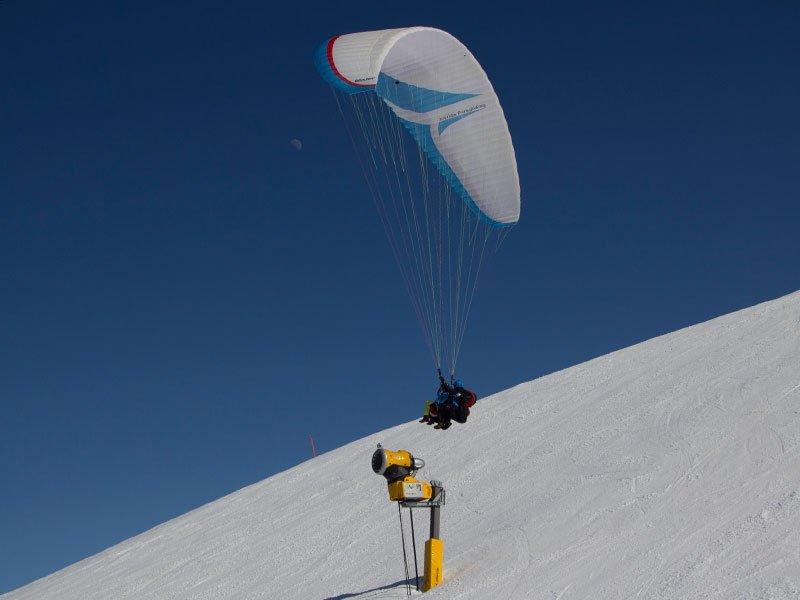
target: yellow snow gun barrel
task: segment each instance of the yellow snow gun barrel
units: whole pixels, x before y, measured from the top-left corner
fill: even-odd
[[[403,450],[393,451],[380,447],[373,453],[372,460],[372,468],[375,473],[384,476],[389,484],[398,481],[424,467],[425,464],[423,460],[412,456],[410,452]]]

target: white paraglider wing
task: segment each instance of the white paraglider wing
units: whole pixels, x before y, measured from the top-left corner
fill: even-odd
[[[484,256],[495,252],[507,231],[520,217],[520,189],[515,154],[503,110],[487,75],[473,55],[458,39],[443,31],[425,26],[347,34],[334,37],[318,48],[315,59],[318,70],[335,91],[336,100],[353,141],[416,314],[437,366],[454,371]]]
[[[520,212],[520,190],[514,149],[504,114],[496,94],[483,69],[468,49],[452,35],[437,29],[416,27],[344,35],[333,38],[325,45],[324,59],[317,64],[328,80],[347,92],[373,91],[386,102],[457,193],[477,214],[494,226],[512,225],[518,221]]]

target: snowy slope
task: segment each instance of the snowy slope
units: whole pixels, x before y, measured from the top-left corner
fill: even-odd
[[[403,598],[405,594],[396,507],[388,502],[383,480],[370,471],[369,459],[377,441],[389,448],[405,448],[428,461],[420,476],[444,480],[449,495],[441,523],[446,546],[446,583],[427,598],[538,599],[668,598],[673,599],[800,598],[800,292],[667,335],[516,387],[479,402],[469,423],[441,434],[416,423],[405,424],[342,447],[173,520],[5,596],[2,600],[239,599]],[[419,538],[426,534],[426,514],[417,512]]]

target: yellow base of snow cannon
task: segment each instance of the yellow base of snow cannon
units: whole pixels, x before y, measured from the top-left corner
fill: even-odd
[[[425,542],[424,573],[422,591],[426,592],[439,585],[443,582],[443,571],[444,545],[441,539],[432,538]]]

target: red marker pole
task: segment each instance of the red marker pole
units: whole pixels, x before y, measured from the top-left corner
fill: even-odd
[[[313,438],[309,433],[309,437],[312,453],[312,458],[317,456],[315,443]]]

